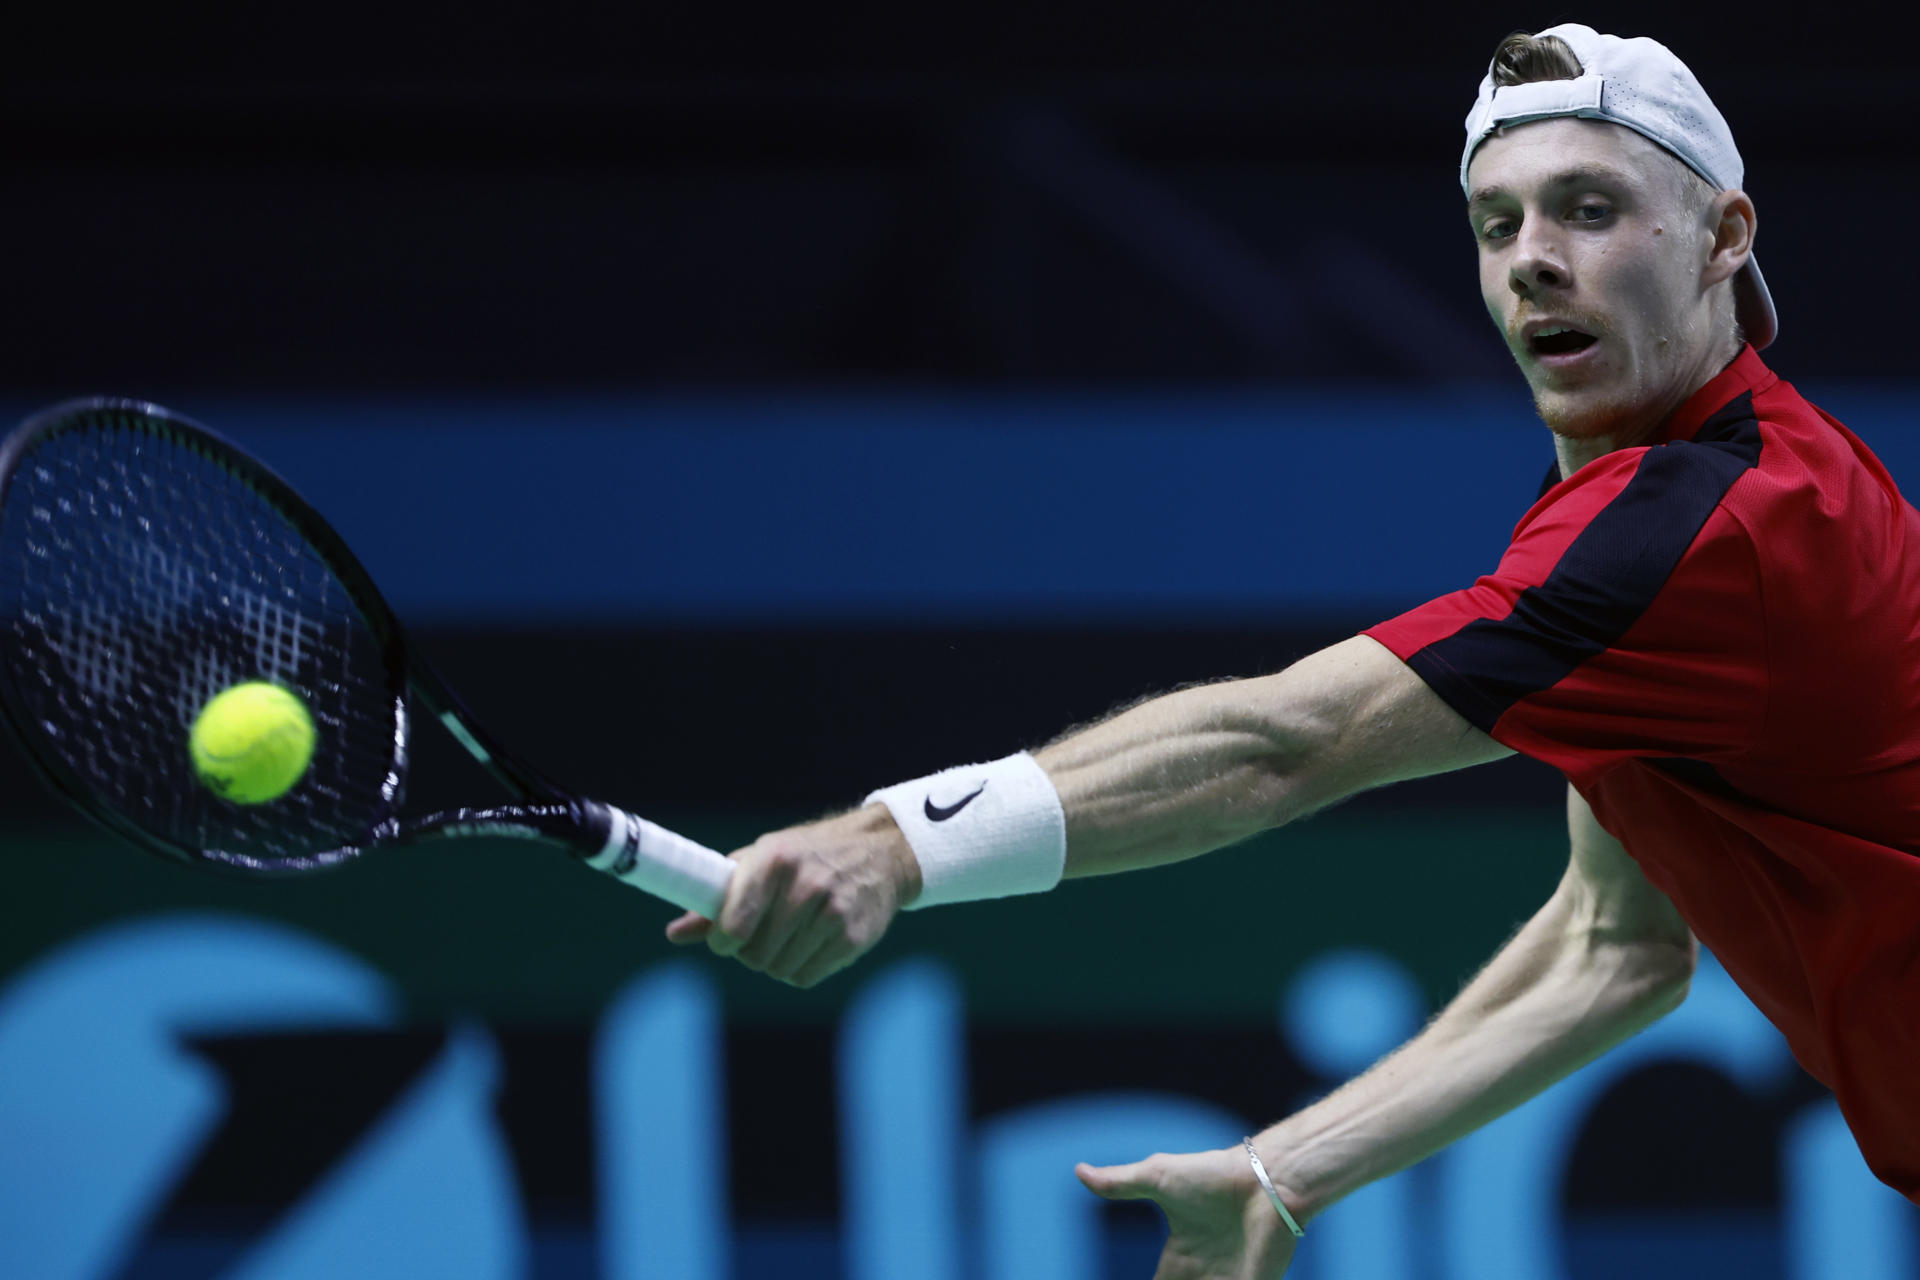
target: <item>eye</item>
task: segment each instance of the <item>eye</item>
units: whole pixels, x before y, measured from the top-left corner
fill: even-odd
[[[1495,240],[1507,238],[1514,234],[1516,224],[1512,219],[1498,218],[1486,222],[1481,229],[1481,239],[1486,240]]]
[[[1608,205],[1594,203],[1586,203],[1575,208],[1569,216],[1576,222],[1597,222],[1609,216],[1612,211]]]

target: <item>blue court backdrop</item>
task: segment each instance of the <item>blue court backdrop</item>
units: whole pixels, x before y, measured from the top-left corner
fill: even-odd
[[[1552,461],[1551,447],[1516,379],[1512,386],[1081,394],[818,394],[750,399],[568,396],[264,402],[210,396],[168,406],[211,425],[263,457],[338,526],[405,618],[419,622],[584,621],[618,624],[1036,623],[1285,624],[1306,618],[1373,619],[1464,584],[1494,563]],[[1901,386],[1844,384],[1800,389],[1866,439],[1895,475],[1920,478],[1920,431],[1911,391]],[[0,405],[13,421],[37,405]]]
[[[657,941],[662,914],[591,877],[483,849],[462,873],[418,859],[262,890],[146,864],[78,826],[44,819],[0,829],[12,866],[0,1000],[0,1275],[47,1280],[381,1276],[1093,1280],[1150,1274],[1158,1230],[1149,1215],[1107,1209],[1071,1179],[1072,1163],[1225,1145],[1360,1069],[1412,1032],[1551,886],[1564,845],[1551,809],[1508,813],[1490,799],[1437,814],[1339,811],[1278,837],[1185,868],[909,918],[865,964],[804,996]],[[740,632],[788,646],[814,630],[1222,629],[1297,634],[1362,626],[1490,569],[1551,459],[1546,437],[1514,390],[1469,384],[1428,390],[1114,394],[264,400],[221,396],[172,404],[256,450],[338,525],[405,619],[451,635],[584,627],[618,635]],[[1688,1003],[1649,1032],[1420,1168],[1358,1194],[1315,1222],[1293,1274],[1305,1280],[1581,1280],[1600,1276],[1887,1280],[1920,1276],[1920,1215],[1867,1175],[1831,1103],[1801,1077],[1780,1039],[1707,956]],[[1920,485],[1920,418],[1911,388],[1852,384],[1802,388]],[[737,809],[660,813],[716,844],[801,815],[756,806],[746,777]],[[277,1167],[248,1144],[284,1142],[305,1164],[249,1199],[235,1171]],[[802,686],[758,691],[769,721],[833,716]],[[0,759],[5,814],[25,809],[35,782],[13,752]],[[595,718],[597,708],[554,705],[555,734]],[[562,1043],[554,1056],[531,1052],[528,1027]],[[529,1133],[580,1133],[555,1155]]]

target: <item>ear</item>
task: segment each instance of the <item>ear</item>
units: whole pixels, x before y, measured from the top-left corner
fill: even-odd
[[[1731,278],[1743,268],[1752,252],[1757,223],[1754,204],[1744,191],[1735,189],[1716,193],[1704,213],[1709,236],[1702,280],[1703,286],[1710,286]]]

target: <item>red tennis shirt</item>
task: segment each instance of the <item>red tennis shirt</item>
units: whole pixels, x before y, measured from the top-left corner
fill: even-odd
[[[1559,768],[1788,1042],[1802,1066],[1832,1089],[1870,1167],[1885,1182],[1920,1202],[1920,517],[1864,443],[1774,375],[1750,346],[1665,421],[1650,445],[1611,452],[1546,490],[1520,522],[1495,573],[1366,632],[1401,658],[1459,713],[1503,744]]]

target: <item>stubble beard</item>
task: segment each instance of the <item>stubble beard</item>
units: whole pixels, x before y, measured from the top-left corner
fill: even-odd
[[[1528,383],[1537,416],[1555,435],[1582,440],[1613,435],[1634,416],[1634,407],[1626,396],[1602,386],[1585,386],[1562,391],[1544,387],[1535,383],[1521,354],[1516,349],[1513,354],[1522,376]]]
[[[1615,438],[1631,433],[1636,423],[1647,415],[1646,406],[1634,403],[1627,398],[1599,393],[1569,395],[1564,393],[1535,390],[1534,403],[1537,415],[1553,434],[1577,440],[1587,440],[1604,437]]]

